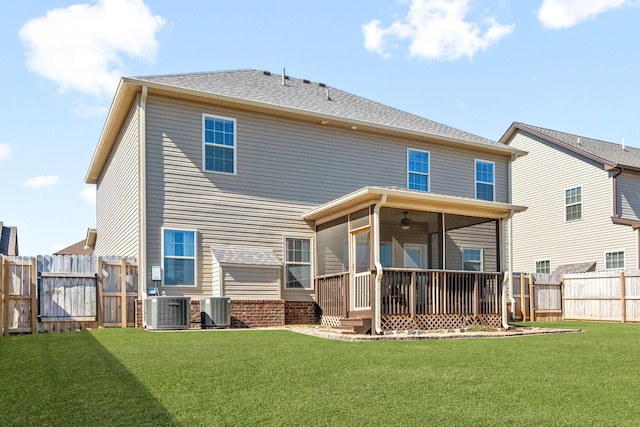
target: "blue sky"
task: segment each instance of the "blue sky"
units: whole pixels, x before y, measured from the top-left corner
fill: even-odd
[[[285,67],[288,75],[324,83],[497,141],[514,120],[589,137],[640,147],[640,2],[634,0],[363,0],[282,1],[144,0],[28,1],[0,0],[0,54],[2,58],[0,125],[0,222],[18,227],[20,255],[48,254],[85,238],[87,228],[95,226],[95,189],[83,181],[120,77],[251,68],[279,72]]]

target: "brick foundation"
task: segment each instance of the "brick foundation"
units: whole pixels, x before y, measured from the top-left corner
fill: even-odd
[[[230,308],[231,328],[270,327],[288,324],[319,324],[320,310],[316,303],[312,301],[255,300],[230,300]],[[191,329],[201,329],[201,311],[199,299],[191,299]],[[142,307],[142,299],[137,299],[135,306],[136,328],[143,328]]]
[[[285,301],[285,324],[289,325],[292,324],[320,324],[320,309],[316,302],[312,301]]]

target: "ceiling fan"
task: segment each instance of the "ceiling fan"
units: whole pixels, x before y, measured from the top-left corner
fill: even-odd
[[[411,227],[415,222],[407,217],[408,211],[404,211],[404,218],[402,218],[400,222],[402,230],[407,230],[411,228]]]

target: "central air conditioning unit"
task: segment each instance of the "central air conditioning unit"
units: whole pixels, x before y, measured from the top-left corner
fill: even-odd
[[[212,297],[200,300],[201,310],[201,329],[214,328],[226,328],[230,327],[230,299],[227,297]]]
[[[189,329],[190,325],[190,313],[191,303],[189,297],[154,296],[146,299],[146,324],[147,329],[163,330],[164,329]]]

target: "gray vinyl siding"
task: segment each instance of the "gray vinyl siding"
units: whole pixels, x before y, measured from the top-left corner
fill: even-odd
[[[535,261],[550,260],[552,271],[560,265],[595,261],[597,270],[604,269],[604,252],[625,250],[626,268],[637,268],[637,235],[630,227],[613,224],[611,220],[612,212],[612,185],[609,173],[604,170],[603,165],[549,143],[528,133],[516,132],[509,145],[529,153],[513,163],[513,204],[529,206],[527,211],[515,215],[513,219],[513,261],[514,271],[535,272]],[[565,209],[564,190],[578,186],[582,186],[582,220],[565,222]]]
[[[138,141],[139,135],[139,124],[136,104],[134,104],[127,118],[97,186],[96,202],[97,216],[96,222],[97,232],[96,244],[94,254],[108,256],[138,256],[138,249],[139,227],[138,223],[139,213],[138,195],[139,171],[138,167],[139,149]]]
[[[496,162],[496,202],[507,202],[507,157],[480,154],[449,146],[404,140],[399,138],[367,133],[256,113],[176,100],[150,95],[147,101],[146,134],[147,162],[147,211],[148,267],[161,263],[161,227],[196,229],[199,233],[197,287],[190,289],[165,287],[167,294],[206,296],[213,294],[210,246],[249,249],[271,249],[283,261],[283,236],[313,237],[313,224],[308,224],[299,217],[306,210],[366,186],[394,186],[406,188],[407,174],[407,147],[430,151],[430,179],[432,192],[471,198],[475,196],[474,164],[476,158]],[[202,113],[237,119],[237,176],[202,171]],[[284,299],[310,299],[314,291],[283,290]]]
[[[636,173],[623,172],[617,179],[617,184],[618,196],[617,200],[618,206],[618,213],[622,218],[636,220],[640,220],[640,174]]]
[[[221,270],[222,271],[223,289],[224,296],[232,299],[251,300],[273,300],[280,299],[280,284],[281,268],[250,267],[238,266],[223,266]]]
[[[446,269],[451,270],[463,270],[463,249],[468,248],[482,249],[482,271],[494,272],[499,271],[497,263],[496,238],[496,223],[492,221],[447,231],[445,243],[446,259]]]

